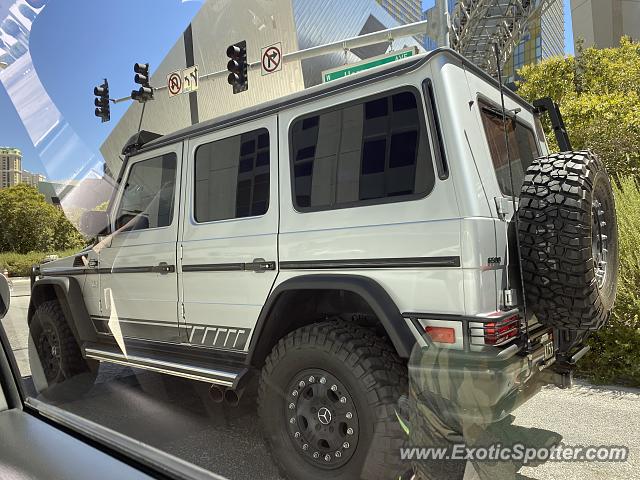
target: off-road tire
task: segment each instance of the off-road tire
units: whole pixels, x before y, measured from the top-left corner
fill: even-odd
[[[258,411],[266,441],[282,474],[289,479],[325,480],[329,478],[344,480],[386,480],[397,478],[409,465],[400,463],[400,449],[406,440],[396,416],[397,401],[407,390],[407,367],[387,340],[379,337],[369,329],[342,321],[327,321],[303,327],[290,333],[279,341],[267,358],[261,374],[258,396]],[[346,463],[333,469],[320,467],[306,457],[288,429],[290,419],[285,407],[293,400],[289,385],[307,370],[316,368],[326,371],[344,386],[355,409],[359,420],[357,443],[354,451]]]
[[[613,191],[603,163],[589,150],[554,154],[535,160],[526,172],[518,209],[520,252],[525,294],[528,306],[543,324],[559,328],[579,331],[598,330],[609,317],[615,299],[618,271],[618,239]],[[599,262],[602,253],[593,253],[601,245],[606,263]]]
[[[97,375],[99,363],[97,361],[84,359],[72,331],[58,302],[54,300],[41,303],[36,309],[29,323],[30,336],[29,341],[29,358],[32,376],[37,390],[47,398],[58,400],[70,400],[80,396],[90,389],[94,383]],[[58,359],[51,360],[51,352],[43,352],[43,344],[56,349]],[[45,362],[57,363],[57,369],[45,367]],[[48,339],[43,339],[46,329],[49,329]]]

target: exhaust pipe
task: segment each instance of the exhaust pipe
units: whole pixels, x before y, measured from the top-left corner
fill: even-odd
[[[224,398],[225,402],[231,406],[237,407],[239,403],[244,391],[244,387],[236,390],[228,389],[224,392]]]
[[[214,403],[221,403],[224,401],[225,395],[225,391],[221,386],[214,384],[213,383],[210,387],[209,392],[211,398]]]

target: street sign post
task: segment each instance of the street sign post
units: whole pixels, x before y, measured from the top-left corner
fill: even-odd
[[[355,63],[338,67],[323,71],[322,76],[324,83],[348,76],[358,72],[372,68],[416,55],[418,53],[416,47],[411,47],[399,51],[391,52]]]

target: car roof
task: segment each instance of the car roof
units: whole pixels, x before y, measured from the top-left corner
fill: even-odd
[[[461,55],[450,48],[442,47],[426,53],[410,57],[367,71],[360,72],[334,81],[315,86],[251,107],[243,109],[211,119],[159,137],[143,145],[135,154],[162,146],[205,134],[272,114],[291,106],[303,104],[324,96],[355,89],[363,84],[405,74],[423,66],[437,56],[447,56],[449,61],[458,62],[495,87],[500,88],[497,80],[473,64]],[[531,112],[533,108],[527,101],[505,86],[504,93]]]

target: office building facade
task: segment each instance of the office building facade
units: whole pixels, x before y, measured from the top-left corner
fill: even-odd
[[[556,0],[540,16],[529,21],[528,30],[523,39],[514,49],[513,54],[504,66],[503,73],[503,79],[508,83],[519,79],[517,71],[525,65],[538,63],[542,60],[556,56],[564,56],[565,47],[564,36],[564,13],[562,1]]]
[[[517,70],[528,64],[536,63],[547,58],[564,55],[564,13],[562,0],[556,0],[540,15],[529,20],[526,33],[521,41],[514,49],[512,56],[503,67],[502,73],[504,81],[513,81],[517,79]],[[439,12],[437,7],[438,1],[435,6],[423,13],[423,19],[437,18],[444,15]],[[430,49],[442,46],[443,41],[427,38],[425,42],[425,48]],[[445,4],[449,14],[453,13],[458,0],[447,0]]]
[[[413,23],[421,20],[423,12],[421,6],[422,2],[419,0],[376,0],[398,23],[403,24]]]
[[[640,2],[636,0],[571,0],[572,23],[575,46],[582,38],[585,47],[610,48],[618,46],[622,36],[629,36],[635,41],[640,41]]]

